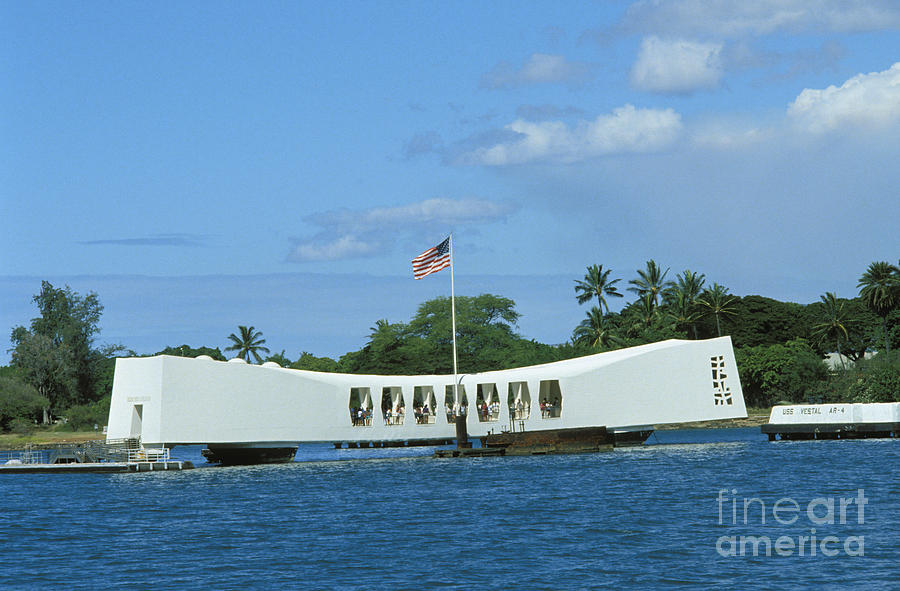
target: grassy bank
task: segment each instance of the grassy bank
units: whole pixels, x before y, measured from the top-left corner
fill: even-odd
[[[96,431],[78,431],[36,430],[29,434],[0,433],[0,450],[13,450],[24,449],[31,445],[36,447],[43,446],[50,446],[84,442],[86,441],[103,439],[104,435]]]

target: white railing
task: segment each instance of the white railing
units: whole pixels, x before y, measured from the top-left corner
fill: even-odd
[[[128,463],[149,462],[160,462],[169,461],[170,457],[170,450],[166,448],[157,449],[149,448],[142,448],[134,450],[128,450]]]
[[[0,465],[9,464],[43,464],[49,461],[49,450],[37,450],[27,449],[21,450],[0,452]]]
[[[50,449],[31,449],[7,451],[0,452],[0,465],[43,464],[49,463],[55,451],[65,451],[70,450],[79,454],[79,461],[122,462],[134,463],[143,462],[164,462],[170,460],[170,450],[166,448],[143,448],[138,439],[123,439],[121,440],[110,440],[102,443],[77,446],[63,445],[58,450]],[[87,459],[81,456],[91,457],[97,459]]]

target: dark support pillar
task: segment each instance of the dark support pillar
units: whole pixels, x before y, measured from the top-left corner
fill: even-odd
[[[456,428],[457,448],[471,448],[472,444],[468,440],[466,424],[466,416],[462,415],[456,417]]]

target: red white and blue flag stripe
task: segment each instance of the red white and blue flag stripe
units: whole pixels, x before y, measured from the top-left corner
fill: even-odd
[[[420,279],[428,275],[439,271],[450,266],[451,262],[450,247],[450,239],[449,237],[438,245],[427,250],[412,260],[413,271],[415,279]]]

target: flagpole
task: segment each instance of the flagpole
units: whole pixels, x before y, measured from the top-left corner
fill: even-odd
[[[455,308],[454,264],[453,259],[453,250],[452,231],[449,237],[451,292],[451,313],[452,327],[453,349],[454,394],[454,403],[459,406],[460,402],[458,387],[457,344]]]

